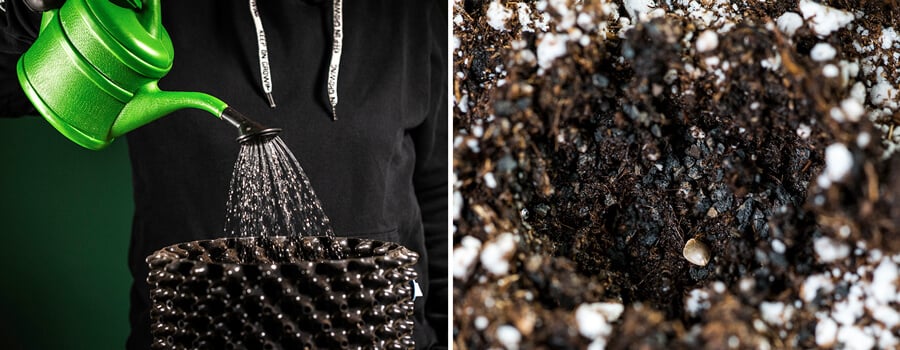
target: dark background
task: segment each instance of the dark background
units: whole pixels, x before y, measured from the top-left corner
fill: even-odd
[[[131,279],[127,266],[127,256],[133,210],[130,166],[125,138],[114,141],[106,150],[89,151],[66,139],[39,116],[0,121],[0,198],[0,296],[0,349],[123,349],[128,332],[128,295]]]

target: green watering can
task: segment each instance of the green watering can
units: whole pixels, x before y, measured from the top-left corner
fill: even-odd
[[[89,149],[102,149],[117,137],[179,109],[194,108],[206,111],[230,123],[239,129],[239,141],[244,142],[257,136],[273,134],[281,130],[267,128],[248,119],[216,97],[198,92],[162,92],[157,85],[158,81],[168,73],[173,63],[173,48],[171,40],[161,22],[160,0],[69,0],[60,8],[44,12],[37,40],[19,60],[17,66],[18,78],[27,96],[42,116],[61,133],[74,142]]]

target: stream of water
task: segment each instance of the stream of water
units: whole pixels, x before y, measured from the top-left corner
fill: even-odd
[[[325,236],[333,238],[334,234],[330,222],[305,173],[297,160],[279,136],[273,136],[250,141],[241,144],[240,152],[233,172],[226,209],[225,233],[230,236],[243,237],[266,236]]]

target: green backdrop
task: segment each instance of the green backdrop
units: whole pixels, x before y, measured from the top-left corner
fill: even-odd
[[[105,150],[89,151],[67,140],[40,117],[0,120],[0,128],[4,133],[0,143],[0,260],[0,349],[123,349],[128,333],[128,304],[131,279],[127,266],[127,255],[133,211],[130,169],[125,139],[118,140]]]

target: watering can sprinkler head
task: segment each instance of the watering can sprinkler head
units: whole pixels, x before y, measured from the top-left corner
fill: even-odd
[[[227,106],[220,117],[237,128],[238,128],[239,134],[237,141],[243,144],[244,143],[252,142],[258,140],[265,140],[272,137],[283,129],[277,128],[268,128],[248,118],[233,108]]]

